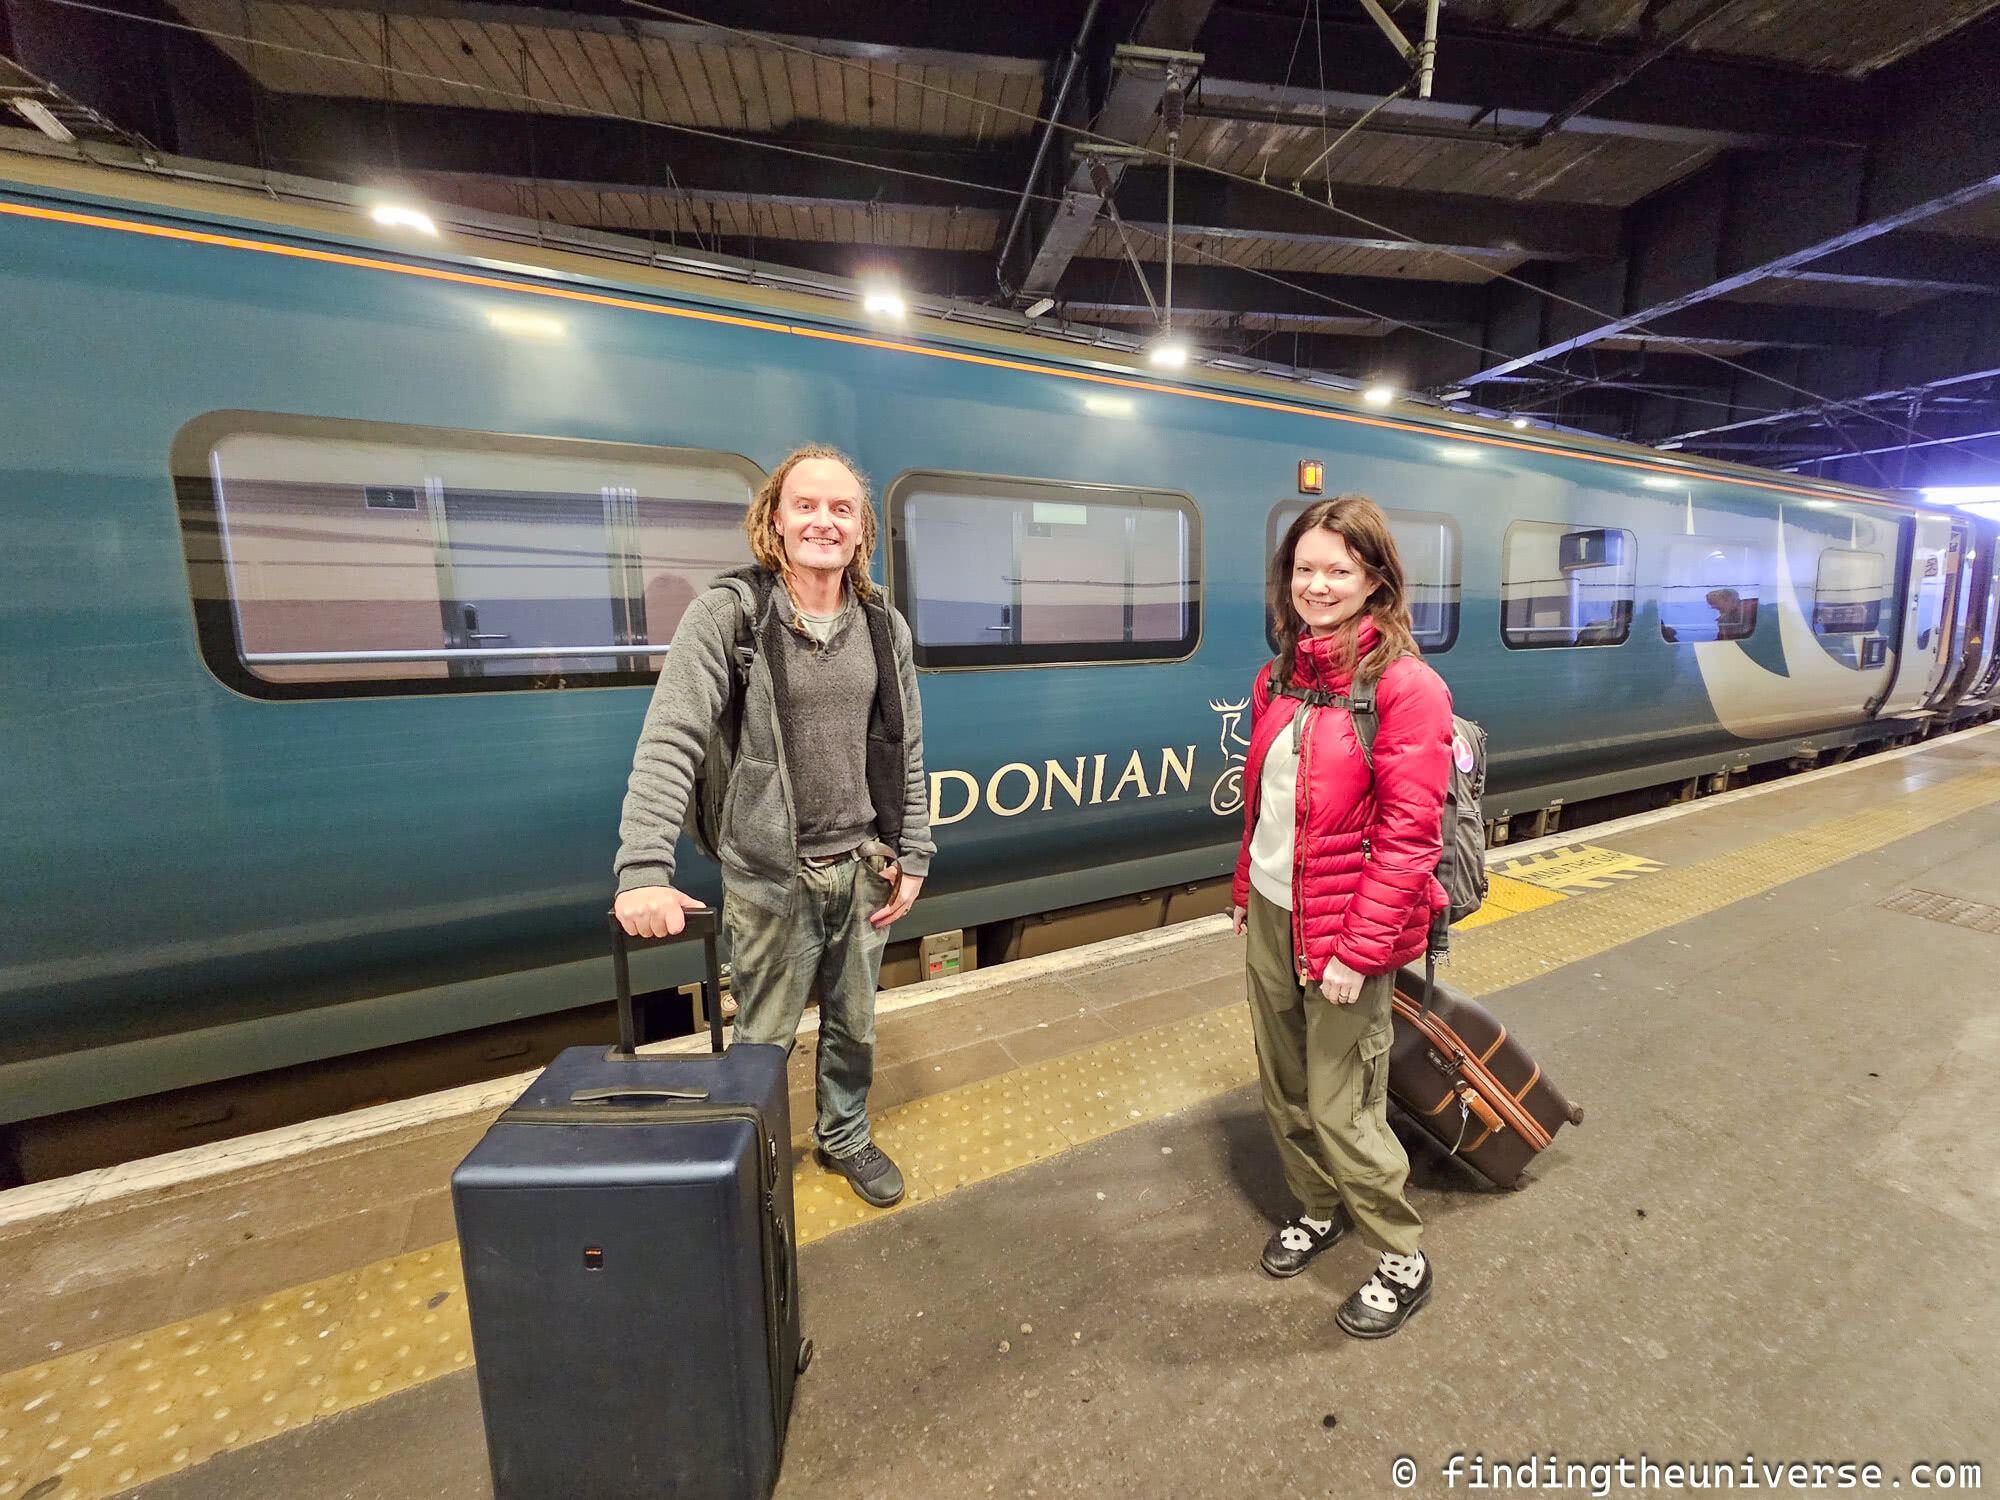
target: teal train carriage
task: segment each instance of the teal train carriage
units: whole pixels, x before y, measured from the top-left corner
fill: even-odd
[[[739,516],[766,469],[802,439],[839,444],[874,477],[883,526],[880,579],[916,633],[940,859],[905,935],[959,928],[1218,875],[1234,855],[1249,685],[1269,647],[1262,578],[1273,541],[1301,504],[1302,462],[1324,464],[1326,492],[1366,491],[1394,513],[1427,654],[1492,738],[1492,817],[1895,736],[1991,712],[1995,702],[1993,535],[1984,522],[1851,489],[1401,406],[1376,411],[1314,385],[1202,369],[1172,380],[1062,341],[926,318],[885,330],[844,302],[482,240],[396,237],[350,207],[308,207],[40,158],[0,155],[0,310],[14,357],[0,368],[0,681],[5,683],[5,903],[0,909],[0,1121],[20,1120],[555,1011],[603,998],[602,936],[618,805],[650,682],[684,607],[712,574],[745,558]],[[690,852],[688,884],[712,895],[717,880]]]

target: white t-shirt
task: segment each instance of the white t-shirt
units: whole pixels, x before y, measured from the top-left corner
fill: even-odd
[[[1292,907],[1297,781],[1299,758],[1296,752],[1297,713],[1269,747],[1262,769],[1259,792],[1260,804],[1250,850],[1250,881],[1253,888],[1269,902],[1289,911]]]

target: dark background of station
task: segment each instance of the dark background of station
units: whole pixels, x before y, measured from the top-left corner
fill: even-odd
[[[999,6],[874,4],[856,0],[685,0],[690,12],[636,0],[104,0],[0,0],[0,97],[37,98],[89,144],[398,189],[451,214],[491,213],[842,276],[887,267],[910,290],[1024,309],[1048,297],[1047,324],[1146,335],[1163,281],[1166,175],[1156,160],[1089,159],[1080,138],[1036,123],[1050,113],[1104,141],[1166,149],[1160,69],[1115,62],[1122,45],[1202,54],[1178,146],[1176,323],[1211,353],[1376,381],[1597,433],[1888,488],[2000,480],[2000,139],[1987,114],[2000,58],[1997,0],[1453,0],[1445,6],[1433,99],[1391,98],[1411,73],[1355,0],[1080,0]],[[1421,31],[1419,0],[1389,0],[1405,33]],[[1301,192],[1275,193],[1200,168],[1219,167]],[[1133,241],[1128,258],[1100,187]]]

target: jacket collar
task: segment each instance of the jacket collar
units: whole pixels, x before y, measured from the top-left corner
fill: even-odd
[[[1335,657],[1340,636],[1311,637],[1302,635],[1296,643],[1292,679],[1301,687],[1322,689],[1334,692],[1346,692],[1351,685],[1354,662],[1366,656],[1380,640],[1379,631],[1371,615],[1363,614],[1354,635],[1352,659],[1342,664]]]

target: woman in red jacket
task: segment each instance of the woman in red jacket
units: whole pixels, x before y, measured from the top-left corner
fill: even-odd
[[[1404,1193],[1408,1161],[1385,1119],[1393,973],[1423,952],[1432,918],[1447,902],[1435,877],[1452,734],[1449,690],[1420,658],[1412,633],[1401,564],[1384,512],[1363,495],[1347,495],[1313,504],[1289,528],[1270,567],[1269,597],[1280,653],[1256,678],[1251,742],[1245,767],[1245,827],[1234,879],[1232,919],[1237,933],[1248,932],[1248,986],[1266,1111],[1299,1213],[1271,1237],[1261,1259],[1272,1276],[1295,1276],[1351,1226],[1382,1256],[1371,1278],[1341,1305],[1336,1320],[1352,1336],[1371,1338],[1392,1334],[1431,1293],[1433,1273],[1420,1248],[1421,1222]],[[1373,684],[1379,725],[1368,763],[1345,697],[1356,684]]]

